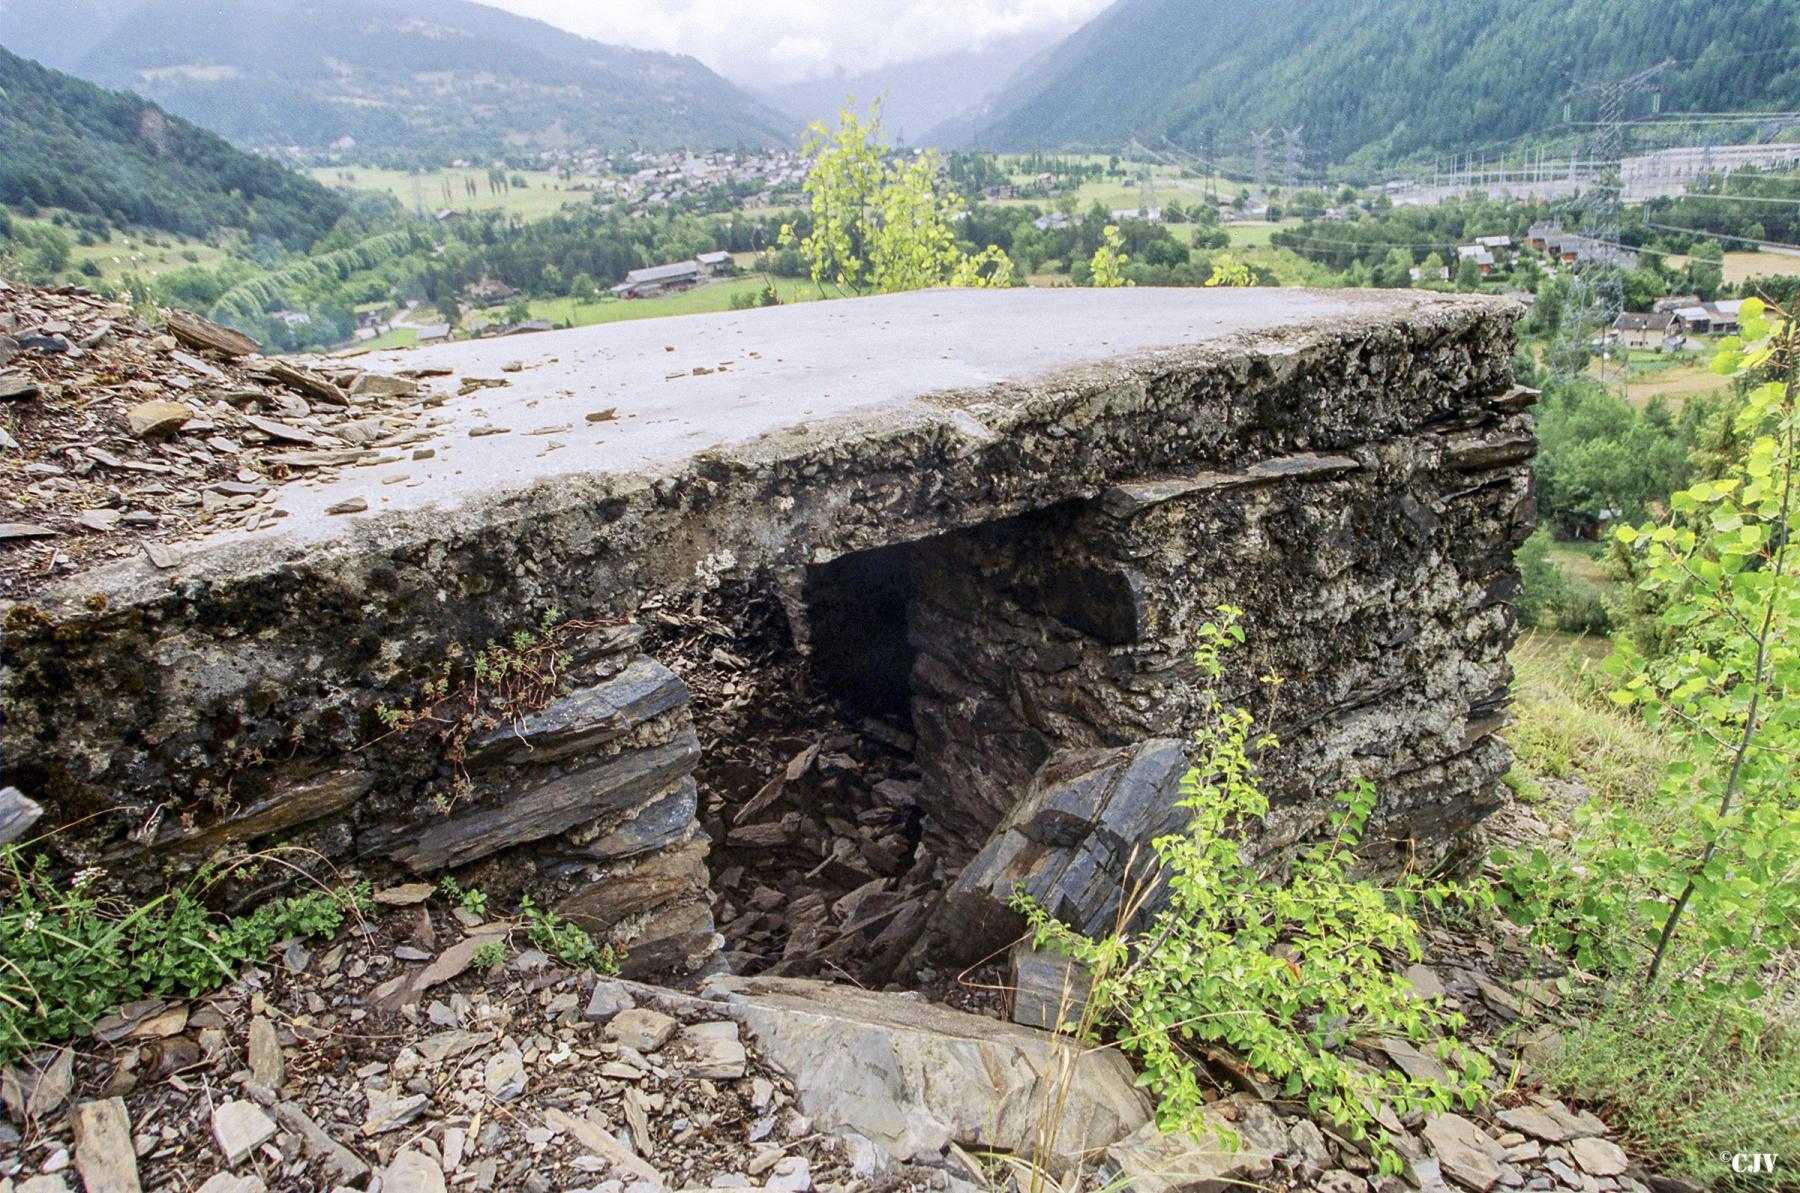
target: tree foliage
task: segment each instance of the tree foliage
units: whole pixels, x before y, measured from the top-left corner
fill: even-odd
[[[1090,285],[1101,288],[1112,288],[1128,286],[1134,284],[1124,276],[1124,266],[1129,263],[1131,257],[1123,251],[1123,242],[1117,227],[1109,224],[1103,231],[1103,241],[1095,250],[1089,262]]]
[[[1699,429],[1715,408],[1706,399],[1694,398],[1685,403],[1678,417],[1659,401],[1640,409],[1594,381],[1553,379],[1546,383],[1538,408],[1538,503],[1541,518],[1564,536],[1592,537],[1602,525],[1622,519],[1642,519],[1675,488],[1685,484],[1690,474],[1690,454]]]
[[[809,129],[802,149],[811,162],[804,188],[809,203],[810,229],[803,234],[791,226],[783,228],[782,241],[797,244],[816,283],[831,283],[852,293],[890,293],[942,285],[1000,287],[1012,284],[1012,264],[1003,250],[991,244],[976,253],[959,246],[951,224],[960,207],[954,195],[937,190],[938,160],[933,152],[897,158],[884,143],[878,101],[865,118],[849,103],[841,112],[835,130],[817,121]]]

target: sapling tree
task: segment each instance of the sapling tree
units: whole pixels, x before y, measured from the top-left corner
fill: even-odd
[[[1272,881],[1245,854],[1239,833],[1268,810],[1254,772],[1253,756],[1275,743],[1257,732],[1247,709],[1226,707],[1213,695],[1224,674],[1224,656],[1243,641],[1237,610],[1226,607],[1219,622],[1201,627],[1194,659],[1202,681],[1202,711],[1180,805],[1190,814],[1186,828],[1153,842],[1167,900],[1142,931],[1119,930],[1101,940],[1081,936],[1021,892],[1012,901],[1034,932],[1036,944],[1066,953],[1086,969],[1092,982],[1083,1021],[1115,1031],[1119,1045],[1138,1059],[1164,1128],[1197,1132],[1205,1128],[1206,1085],[1197,1055],[1210,1048],[1230,1051],[1354,1139],[1368,1138],[1383,1172],[1398,1172],[1401,1161],[1377,1123],[1383,1104],[1401,1114],[1479,1102],[1487,1062],[1455,1041],[1461,1017],[1418,995],[1393,966],[1395,958],[1420,959],[1419,931],[1411,912],[1421,903],[1480,902],[1481,894],[1409,875],[1388,888],[1354,876],[1354,854],[1377,798],[1371,785],[1361,781],[1342,797],[1321,841],[1303,852]],[[1384,1037],[1416,1041],[1449,1063],[1443,1081],[1374,1069],[1344,1055],[1348,1043]],[[1120,919],[1129,925],[1154,882],[1146,881]]]
[[[1128,286],[1134,284],[1123,275],[1123,268],[1131,259],[1123,250],[1123,243],[1120,231],[1116,226],[1108,225],[1103,230],[1101,244],[1095,249],[1090,261],[1090,285],[1099,288],[1112,288]]]
[[[1742,451],[1723,475],[1672,495],[1669,518],[1659,524],[1619,528],[1619,541],[1643,553],[1642,588],[1668,597],[1661,619],[1677,631],[1673,649],[1647,659],[1622,640],[1612,668],[1621,679],[1614,701],[1641,709],[1647,720],[1682,745],[1692,761],[1671,769],[1659,799],[1678,812],[1666,837],[1643,852],[1637,864],[1652,880],[1652,892],[1637,909],[1654,932],[1645,973],[1647,983],[1658,980],[1679,932],[1691,925],[1712,961],[1703,970],[1713,984],[1735,977],[1747,988],[1774,953],[1800,940],[1800,646],[1793,637],[1800,620],[1800,475],[1796,371],[1800,358],[1800,335],[1788,314],[1747,298],[1740,315],[1742,334],[1724,341],[1714,371],[1752,378],[1734,425]]]
[[[1204,284],[1207,287],[1246,287],[1254,284],[1254,279],[1248,265],[1229,254],[1224,254],[1215,260],[1210,276]]]
[[[781,228],[781,243],[798,247],[816,284],[830,283],[853,294],[890,293],[936,286],[1005,287],[1013,283],[1011,261],[997,245],[969,254],[957,242],[952,223],[958,207],[953,195],[938,190],[939,159],[932,152],[897,158],[884,142],[877,101],[865,119],[850,103],[840,112],[836,130],[816,121],[807,131],[802,150],[812,161],[803,188],[808,198],[812,229],[801,237],[791,224]]]
[[[1616,534],[1667,637],[1649,652],[1622,635],[1606,668],[1616,681],[1613,702],[1639,711],[1651,728],[1671,741],[1676,758],[1653,793],[1586,811],[1569,858],[1535,848],[1503,859],[1503,897],[1514,917],[1532,923],[1540,938],[1594,969],[1637,973],[1647,985],[1668,977],[1672,958],[1708,992],[1756,998],[1769,960],[1800,943],[1800,649],[1793,636],[1800,619],[1800,462],[1796,375],[1800,341],[1791,315],[1747,298],[1740,315],[1742,336],[1723,340],[1714,370],[1746,380],[1732,426],[1735,451],[1712,475],[1672,495],[1662,521],[1619,528]]]

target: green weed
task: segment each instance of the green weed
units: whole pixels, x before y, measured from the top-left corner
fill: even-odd
[[[102,872],[92,867],[59,881],[42,854],[28,858],[17,846],[0,848],[0,1061],[83,1032],[124,1001],[157,996],[190,997],[215,988],[234,978],[242,965],[266,960],[273,945],[284,939],[333,935],[347,916],[358,915],[369,906],[367,884],[313,891],[265,902],[246,915],[230,918],[213,912],[201,901],[211,886],[260,860],[250,857],[222,866],[205,868],[188,884],[136,905],[101,891]]]

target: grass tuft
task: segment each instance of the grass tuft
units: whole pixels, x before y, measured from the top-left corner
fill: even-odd
[[[1640,1153],[1707,1189],[1774,1189],[1772,1178],[1734,1175],[1728,1158],[1735,1153],[1776,1153],[1784,1163],[1800,1159],[1800,1042],[1789,1028],[1767,1026],[1753,1015],[1736,1013],[1677,984],[1648,999],[1632,987],[1587,1010],[1578,1027],[1564,1039],[1544,1075],[1551,1086],[1570,1092],[1594,1107]]]

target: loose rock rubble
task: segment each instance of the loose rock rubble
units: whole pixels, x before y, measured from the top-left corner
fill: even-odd
[[[141,550],[162,567],[181,558],[174,543],[225,528],[253,532],[284,518],[276,486],[296,475],[323,480],[345,467],[377,466],[402,460],[408,445],[425,438],[433,407],[445,400],[413,378],[378,375],[334,361],[294,362],[255,355],[255,341],[195,316],[173,311],[160,324],[81,288],[31,289],[0,282],[0,595],[19,596],[39,581]]]
[[[0,1124],[0,1192],[68,1193],[78,1172],[87,1189],[206,1190],[210,1193],[355,1187],[384,1190],[593,1190],[862,1188],[841,1145],[818,1134],[795,1105],[792,1086],[739,1037],[738,1024],[721,1018],[688,1022],[646,1008],[616,1011],[592,999],[596,976],[564,967],[538,951],[516,948],[490,973],[452,964],[395,1009],[382,1006],[382,986],[432,968],[400,959],[420,953],[441,961],[465,928],[440,905],[397,908],[325,945],[290,943],[268,968],[248,968],[233,985],[192,1003],[155,1001],[126,1007],[96,1027],[95,1038],[26,1058],[5,1071],[5,1123]],[[507,939],[507,923],[469,927],[467,939]],[[927,1175],[883,1186],[895,1190],[933,1187]]]
[[[1156,1193],[1238,1187],[1347,1193],[1696,1193],[1680,1182],[1646,1173],[1586,1110],[1528,1091],[1534,1050],[1545,1044],[1559,998],[1552,983],[1528,976],[1532,954],[1511,933],[1430,932],[1431,963],[1407,970],[1418,991],[1462,1011],[1503,1074],[1521,1061],[1523,1078],[1480,1111],[1384,1119],[1406,1164],[1404,1176],[1378,1176],[1368,1150],[1315,1123],[1250,1070],[1217,1073],[1228,1090],[1206,1113],[1238,1146],[1159,1133],[1117,1052],[1085,1056],[1066,1092],[1043,1083],[1054,1048],[1047,1035],[950,1011],[919,998],[789,978],[713,978],[692,994],[572,970],[528,946],[507,921],[483,922],[412,884],[379,892],[376,917],[327,942],[287,942],[221,992],[189,1002],[153,1000],[127,1005],[97,1025],[91,1039],[22,1059],[1,1078],[0,1193],[67,1193],[74,1188],[226,1193],[318,1189],[653,1193],[661,1189],[878,1190],[1021,1188],[1014,1173],[984,1168],[977,1153],[1031,1151],[1048,1087],[1064,1112],[1059,1179],[1069,1181],[1080,1154],[1080,1188],[1124,1187]],[[1366,1064],[1438,1064],[1401,1041],[1362,1040],[1353,1047]],[[508,941],[505,961],[487,972],[475,967],[470,941]]]

